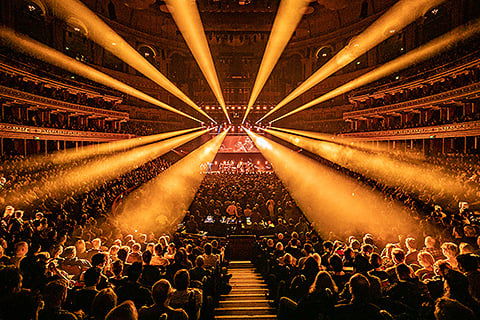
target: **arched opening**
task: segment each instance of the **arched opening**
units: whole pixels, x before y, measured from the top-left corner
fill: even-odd
[[[15,18],[16,30],[33,38],[41,42],[49,44],[50,40],[50,33],[48,32],[47,23],[45,18],[46,14],[46,10],[44,5],[39,1],[22,1],[17,9],[15,13]]]
[[[151,46],[147,45],[140,45],[138,49],[138,52],[149,62],[153,65],[155,65],[155,62],[156,52]]]
[[[318,49],[315,54],[316,61],[315,62],[315,68],[317,69],[319,68],[333,57],[333,47],[329,45],[326,46],[323,46]]]
[[[64,45],[63,49],[64,53],[71,57],[83,62],[87,62],[91,60],[91,54],[89,48],[89,42],[87,38],[88,31],[87,30],[83,23],[74,19],[67,19],[67,25],[64,31]]]

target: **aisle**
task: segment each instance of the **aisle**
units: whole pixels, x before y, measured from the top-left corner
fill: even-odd
[[[221,296],[218,308],[215,309],[215,319],[220,320],[229,320],[252,319],[259,320],[276,319],[275,309],[271,307],[266,299],[267,286],[259,273],[255,272],[253,264],[249,261],[230,261],[229,272],[232,276],[230,282],[232,289],[228,295]]]

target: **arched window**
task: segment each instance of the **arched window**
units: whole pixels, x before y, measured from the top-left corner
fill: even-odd
[[[153,48],[148,45],[140,45],[139,49],[138,47],[138,52],[148,61],[153,65],[155,65],[155,62],[156,52]]]
[[[91,54],[89,48],[89,41],[86,36],[87,34],[87,30],[85,26],[81,22],[71,19],[67,19],[67,25],[64,32],[64,45],[63,49],[64,53],[71,57],[83,62],[87,62],[91,60]]]
[[[20,2],[19,6],[16,11],[15,18],[16,30],[29,36],[41,42],[48,44],[50,39],[50,35],[48,31],[45,17],[46,13],[45,7],[42,2],[38,1],[24,1]]]
[[[450,12],[443,6],[430,9],[425,15],[424,18],[425,18],[423,26],[423,43],[430,41],[446,32],[450,29],[451,19]]]
[[[318,49],[315,54],[316,61],[315,68],[317,69],[319,68],[329,60],[332,58],[333,54],[333,50],[332,46],[328,45],[327,46],[323,46]]]

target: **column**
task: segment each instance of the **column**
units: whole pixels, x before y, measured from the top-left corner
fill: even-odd
[[[3,157],[4,151],[4,138],[2,138],[4,137],[0,138],[0,155],[2,155]],[[2,108],[3,110],[3,107]]]
[[[27,140],[25,139],[23,139],[24,143],[24,155],[26,158],[27,154]]]
[[[445,138],[442,138],[442,154],[445,154]]]
[[[46,156],[48,153],[48,140],[44,140],[45,142],[45,152],[44,150]]]

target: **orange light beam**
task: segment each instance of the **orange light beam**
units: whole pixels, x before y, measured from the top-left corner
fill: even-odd
[[[221,87],[219,82],[218,77],[210,50],[196,3],[196,1],[190,0],[166,0],[167,6],[171,14],[184,38],[193,55],[213,92],[223,111],[229,123],[231,122],[225,103]]]
[[[444,35],[437,38],[420,47],[415,49],[404,55],[377,68],[339,87],[301,106],[271,121],[272,123],[323,102],[334,98],[340,95],[360,87],[403,69],[426,60],[447,50],[456,44],[472,36],[480,31],[480,18],[474,22],[458,27]]]
[[[393,202],[386,201],[380,193],[376,193],[360,184],[355,180],[317,162],[291,149],[265,138],[246,129],[247,133],[272,167],[301,210],[314,225],[316,230],[327,236],[330,232],[341,234],[348,233],[363,233],[369,230],[374,230],[377,235],[381,234],[385,236],[391,234],[392,228],[398,228],[397,233],[410,233],[418,228],[414,220],[409,218],[406,212],[407,208]]]
[[[176,148],[208,132],[210,130],[202,130],[155,143],[137,148],[90,162],[85,165],[64,170],[52,177],[38,181],[13,191],[9,196],[9,201],[13,203],[21,202],[28,203],[37,199],[41,199],[52,194],[57,195],[72,192],[85,191],[128,172],[147,162],[155,159],[175,148]]]
[[[143,185],[127,197],[124,203],[123,208],[118,216],[117,221],[121,229],[130,232],[136,229],[155,232],[168,232],[174,233],[177,228],[177,224],[181,222],[185,215],[186,211],[193,200],[205,174],[205,169],[200,168],[213,160],[228,131],[228,129],[190,153],[167,169],[154,179]]]
[[[334,143],[330,141],[326,142],[286,133],[274,130],[266,129],[265,131],[272,135],[288,142],[296,146],[309,151],[337,164],[369,177],[372,177],[391,186],[402,186],[406,184],[419,192],[426,189],[435,194],[461,194],[467,191],[463,182],[450,175],[440,172],[437,167],[424,163],[412,163],[405,161],[396,159],[390,155],[360,150],[347,146]]]
[[[151,64],[121,37],[84,4],[78,0],[43,0],[54,15],[63,20],[69,24],[79,28],[85,32],[85,36],[98,44],[144,75],[200,113],[212,121],[216,121],[202,110],[187,96],[157,69]]]
[[[284,49],[288,43],[310,2],[310,0],[282,0],[279,7],[262,60],[252,91],[242,123],[244,123],[251,109],[262,90],[271,73],[279,59]]]
[[[400,0],[390,9],[364,31],[350,40],[349,44],[289,94],[273,109],[259,119],[256,123],[258,123],[290,102],[325,79],[348,64],[393,35],[418,18],[423,16],[429,9],[440,4],[446,0]]]
[[[202,123],[202,121],[162,102],[134,88],[95,69],[67,56],[56,50],[25,36],[18,35],[11,29],[4,27],[0,27],[0,42],[4,45],[21,52],[39,59],[56,66],[64,69],[88,79],[115,89],[119,91],[135,97],[139,99],[196,121]]]
[[[30,157],[20,162],[16,162],[15,166],[30,169],[32,170],[41,167],[45,164],[53,164],[57,165],[91,157],[98,155],[112,153],[126,150],[143,145],[178,136],[202,129],[201,127],[169,132],[146,136],[132,138],[130,139],[120,140],[94,145],[83,147],[77,150],[73,148],[65,150],[61,150],[47,156],[41,155]]]

